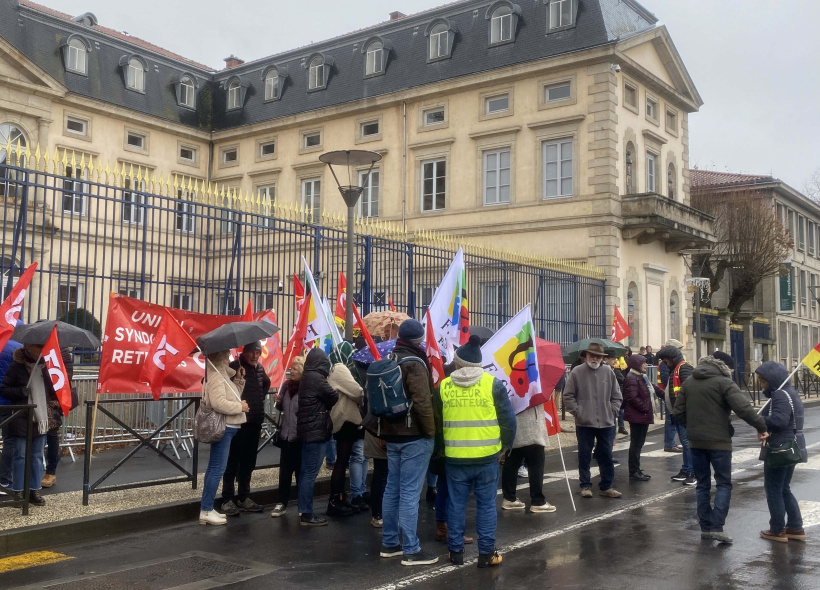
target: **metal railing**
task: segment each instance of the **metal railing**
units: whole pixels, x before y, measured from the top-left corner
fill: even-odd
[[[25,418],[27,426],[26,431],[25,464],[23,488],[23,498],[19,500],[13,497],[9,499],[0,498],[0,508],[11,506],[19,506],[22,510],[23,515],[29,515],[30,491],[32,483],[30,480],[31,470],[28,466],[32,463],[32,444],[34,433],[34,423],[32,415],[36,406],[32,404],[14,404],[0,406],[0,428],[3,427],[21,414],[25,414]],[[3,452],[9,452],[5,448]]]

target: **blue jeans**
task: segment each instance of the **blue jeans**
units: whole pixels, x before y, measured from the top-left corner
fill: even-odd
[[[770,530],[774,532],[782,532],[785,528],[794,529],[803,529],[803,521],[798,502],[790,489],[790,483],[795,469],[794,465],[787,467],[769,467],[764,464],[764,484],[770,516]]]
[[[697,480],[696,494],[697,498],[697,512],[702,532],[722,532],[729,509],[732,489],[731,476],[732,452],[725,450],[692,449],[691,452],[695,476]],[[711,503],[711,485],[712,469],[714,469],[714,475],[716,482],[716,491],[713,507]]]
[[[434,439],[419,439],[404,443],[387,442],[388,468],[387,482],[384,494],[382,510],[383,524],[383,537],[382,542],[385,547],[398,546],[400,533],[403,554],[415,554],[421,550],[417,534],[419,501],[428,465],[434,446]]]
[[[326,446],[326,442],[318,442],[312,443],[302,442],[302,449],[300,477],[298,487],[298,512],[304,515],[313,514],[313,504],[314,484],[320,469],[325,451]]]
[[[26,437],[11,437],[3,442],[9,445],[9,451],[13,452],[12,475],[12,482],[11,489],[16,492],[22,492],[24,489],[24,482],[26,466],[25,461]],[[47,435],[34,435],[32,441],[30,472],[30,490],[40,490],[43,476],[43,463],[44,451]]]
[[[448,516],[449,490],[445,471],[443,475],[437,478],[436,497],[434,505],[435,511],[435,520],[438,522],[447,522]],[[429,471],[428,473],[428,481],[429,479]]]
[[[46,474],[56,475],[57,466],[60,460],[60,432],[59,428],[55,428],[47,433],[46,461]]]
[[[449,498],[447,509],[448,547],[452,552],[463,552],[464,542],[466,507],[471,490],[476,498],[476,526],[478,550],[481,555],[491,554],[495,548],[495,533],[497,522],[496,500],[498,483],[498,463],[494,462],[481,465],[461,465],[449,463],[446,468],[446,475]]]
[[[9,441],[4,441],[4,444],[2,448],[2,455],[0,455],[0,485],[7,487],[11,486],[13,463],[13,449]]]
[[[425,482],[428,488],[437,489],[438,476],[430,471],[429,467],[428,465],[428,469],[426,473],[426,480]]]
[[[667,406],[665,414],[664,441],[664,448],[676,447],[675,438],[677,430],[675,425],[676,421],[669,411]]]
[[[216,492],[224,474],[227,464],[231,441],[237,433],[239,429],[226,427],[225,432],[221,440],[211,445],[208,465],[204,477],[200,510],[205,512],[213,510]]]
[[[693,457],[687,435],[685,426],[681,424],[677,420],[673,419],[674,424],[682,447],[683,447],[681,472],[688,474],[694,473],[693,464]]]
[[[623,429],[625,428],[625,424],[624,419],[625,410],[623,407],[619,410],[618,421],[618,427],[619,429]]]
[[[593,447],[595,448],[595,458],[599,467],[601,478],[598,488],[602,491],[612,488],[614,477],[614,464],[612,458],[613,445],[617,427],[599,428],[576,426],[576,436],[578,443],[578,456],[580,488],[591,488],[591,479],[590,466]]]
[[[353,444],[352,450],[349,462],[349,473],[351,498],[361,497],[366,491],[366,481],[369,462],[364,455],[364,439],[358,439]]]
[[[327,441],[325,448],[325,458],[328,464],[335,464],[337,454],[336,445],[336,440],[332,438]]]

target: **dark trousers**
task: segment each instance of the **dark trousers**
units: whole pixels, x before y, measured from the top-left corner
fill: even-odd
[[[252,474],[256,466],[257,454],[261,431],[261,425],[247,423],[242,425],[231,442],[228,460],[223,478],[222,497],[224,501],[234,499],[234,481],[238,480],[238,493],[235,498],[239,501],[244,501],[249,495]]]
[[[511,501],[516,500],[517,473],[522,464],[526,462],[528,474],[531,504],[537,506],[544,506],[546,502],[543,491],[544,466],[545,462],[544,447],[540,445],[531,445],[512,449],[504,464],[502,471],[502,487],[504,499]]]
[[[47,446],[46,451],[46,474],[56,475],[57,466],[60,460],[60,428],[56,428],[49,431],[48,430],[46,442]]]
[[[616,432],[616,426],[605,428],[599,428],[576,426],[576,436],[578,443],[578,455],[580,488],[591,487],[591,477],[590,466],[593,447],[595,448],[595,458],[599,467],[601,479],[599,485],[599,490],[604,491],[611,488],[614,478],[614,466],[612,458],[613,445]]]
[[[640,460],[641,450],[645,443],[648,428],[648,424],[636,424],[630,422],[630,440],[628,466],[630,476],[641,471]]]
[[[803,529],[803,522],[801,512],[797,500],[791,491],[790,484],[795,469],[794,465],[787,467],[769,467],[764,464],[764,484],[770,516],[770,531],[780,532],[788,528],[794,530]]]
[[[387,459],[373,458],[374,468],[371,480],[371,513],[373,518],[382,519],[382,503],[388,475],[388,463]]]
[[[331,476],[331,496],[345,493],[345,476],[348,468],[353,446],[355,440],[336,439],[336,459]]]
[[[696,449],[691,449],[694,472],[697,482],[696,492],[697,500],[697,512],[702,532],[722,532],[729,509],[732,489],[731,474],[732,452],[728,450],[718,450]],[[711,489],[712,469],[714,469],[714,475],[716,483],[716,491],[713,507],[711,501]]]
[[[279,502],[287,507],[291,494],[293,476],[295,474],[298,490],[298,483],[300,479],[301,467],[302,444],[298,441],[291,442],[283,441],[280,451],[280,459],[278,489],[279,493]]]

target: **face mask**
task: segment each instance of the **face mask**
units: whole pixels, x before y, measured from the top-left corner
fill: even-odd
[[[586,360],[587,364],[593,369],[597,369],[601,366],[601,361]]]

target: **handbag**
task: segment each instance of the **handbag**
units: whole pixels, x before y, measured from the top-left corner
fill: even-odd
[[[802,461],[802,456],[800,448],[797,442],[796,416],[794,412],[794,406],[790,395],[784,391],[791,407],[791,415],[794,419],[795,426],[794,431],[794,439],[790,442],[775,446],[770,445],[767,439],[764,443],[761,453],[765,465],[771,468],[778,468],[789,467],[797,464]]]
[[[281,435],[281,431],[282,413],[280,412],[277,420],[274,424],[274,430],[271,436],[270,440],[272,445],[279,448],[282,448],[283,442]]]
[[[203,400],[194,418],[193,431],[194,439],[199,442],[207,444],[213,444],[219,442],[224,436],[226,425],[226,416],[212,408]],[[230,382],[210,364],[214,369],[224,380],[240,401],[242,400],[236,393],[236,391]]]

